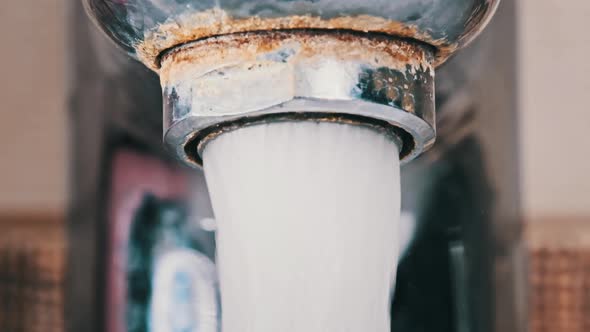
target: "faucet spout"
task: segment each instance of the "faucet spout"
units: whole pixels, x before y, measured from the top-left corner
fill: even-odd
[[[200,165],[203,148],[212,139],[224,132],[258,123],[299,120],[307,120],[353,124],[375,127],[400,139],[400,158],[404,164],[432,146],[435,136],[434,97],[434,51],[430,46],[414,41],[379,35],[370,35],[347,32],[319,31],[290,31],[286,32],[259,32],[215,37],[195,42],[170,50],[161,57],[160,77],[165,100],[164,115],[164,139],[181,159],[192,165]]]

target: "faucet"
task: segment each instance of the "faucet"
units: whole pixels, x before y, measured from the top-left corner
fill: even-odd
[[[348,1],[282,1],[276,0],[216,1],[137,0],[127,1],[86,0],[85,5],[91,17],[106,33],[131,55],[159,74],[164,97],[164,142],[186,164],[198,167],[202,164],[201,154],[207,143],[219,134],[235,128],[262,122],[296,119],[363,124],[381,128],[398,138],[401,163],[407,163],[432,146],[436,137],[434,86],[435,68],[474,39],[491,19],[500,0],[475,0],[461,1],[439,0],[422,1],[394,0]]]

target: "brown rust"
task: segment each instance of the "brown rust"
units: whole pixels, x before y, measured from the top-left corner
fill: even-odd
[[[274,32],[247,33],[206,39],[175,48],[164,54],[161,61],[160,78],[164,85],[178,80],[187,75],[194,77],[201,75],[223,64],[240,64],[249,65],[253,63],[263,64],[262,56],[290,48],[294,48],[294,52],[288,61],[295,61],[295,59],[308,59],[316,56],[329,57],[344,61],[359,61],[377,67],[385,67],[405,72],[415,73],[417,71],[432,72],[432,52],[429,47],[419,45],[410,41],[382,36],[362,36],[344,32],[334,33],[309,33],[301,31],[288,33]]]
[[[163,52],[176,46],[210,37],[249,32],[313,29],[322,30],[345,30],[368,33],[380,33],[398,37],[411,38],[434,46],[437,50],[434,65],[442,63],[458,46],[454,44],[449,44],[445,39],[434,39],[428,34],[411,25],[374,16],[365,15],[341,17],[329,19],[311,16],[290,16],[278,18],[269,18],[253,17],[242,19],[233,18],[221,9],[214,9],[192,14],[183,17],[179,17],[170,23],[164,23],[146,34],[143,40],[135,46],[139,59],[153,70],[158,71],[160,67],[159,57]]]

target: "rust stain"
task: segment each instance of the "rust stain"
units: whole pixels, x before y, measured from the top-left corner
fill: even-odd
[[[365,15],[341,17],[328,19],[312,16],[291,16],[276,18],[269,18],[253,17],[240,19],[232,17],[220,9],[212,9],[204,12],[193,13],[178,17],[172,22],[164,23],[144,35],[144,40],[135,45],[139,59],[154,71],[158,71],[160,67],[160,55],[165,51],[182,44],[211,37],[248,32],[312,29],[325,30],[347,30],[359,32],[366,32],[381,33],[398,37],[411,38],[431,45],[436,48],[435,66],[442,63],[458,48],[458,44],[450,44],[446,39],[434,39],[427,33],[420,31],[417,27],[378,17]]]
[[[430,47],[419,45],[406,40],[394,39],[383,36],[361,36],[350,33],[311,33],[300,31],[287,33],[279,31],[266,32],[235,34],[201,40],[175,48],[166,53],[162,57],[159,71],[162,84],[166,85],[173,81],[181,80],[183,76],[202,74],[214,69],[221,64],[264,64],[265,60],[261,56],[288,49],[293,49],[293,53],[287,61],[295,61],[312,58],[316,56],[328,57],[344,61],[353,61],[360,62],[377,67],[385,67],[413,74],[418,71],[433,73],[433,56]]]

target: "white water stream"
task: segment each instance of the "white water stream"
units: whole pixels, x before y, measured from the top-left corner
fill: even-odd
[[[255,125],[223,134],[207,145],[203,156],[205,173],[218,226],[217,240],[224,332],[389,332],[390,290],[395,277],[399,248],[400,190],[399,158],[396,145],[386,136],[369,128],[332,123],[318,123],[309,121]]]

